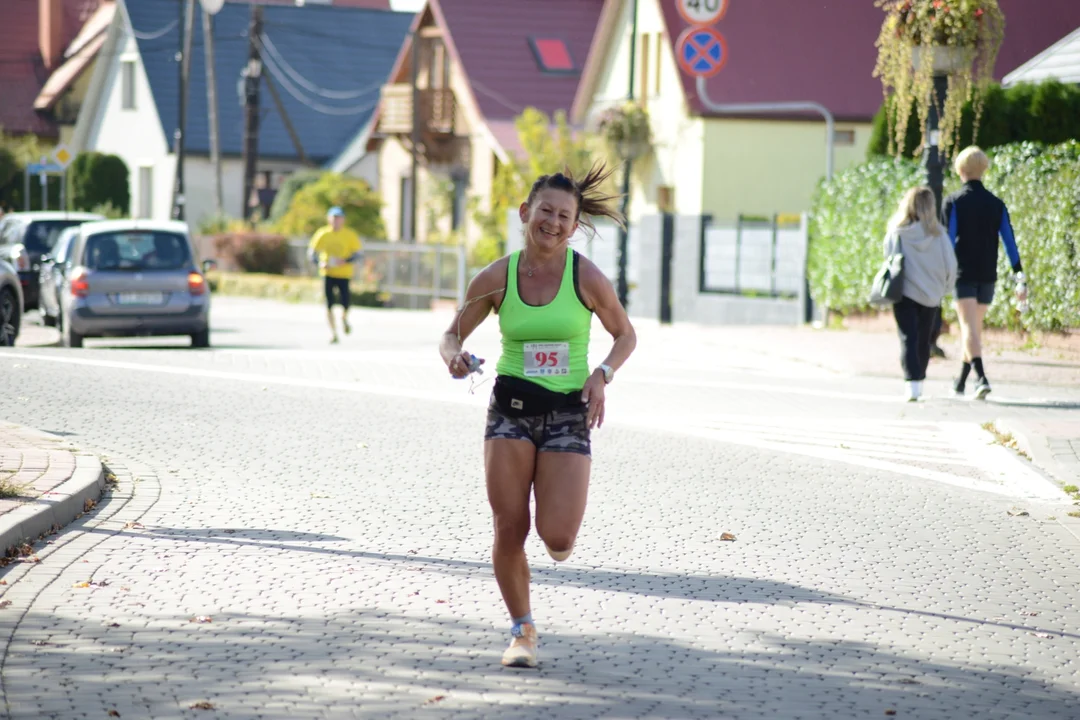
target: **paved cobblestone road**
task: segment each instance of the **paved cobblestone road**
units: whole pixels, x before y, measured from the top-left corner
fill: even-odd
[[[573,559],[555,568],[534,535],[529,538],[542,665],[536,672],[500,668],[508,625],[489,564],[490,520],[480,470],[483,410],[491,382],[476,390],[447,378],[434,348],[446,316],[382,312],[356,313],[354,333],[339,347],[327,347],[319,308],[217,298],[213,351],[195,351],[167,342],[92,342],[83,351],[26,347],[0,353],[4,419],[61,434],[105,455],[120,484],[111,496],[41,549],[38,562],[4,570],[2,692],[11,718],[219,718],[478,717],[561,718],[839,718],[895,716],[914,718],[1080,718],[1079,532],[1064,494],[978,428],[1002,415],[1075,418],[1076,409],[1045,407],[1041,399],[1076,403],[1077,392],[996,386],[997,404],[953,401],[932,382],[929,402],[900,403],[897,381],[842,377],[805,364],[725,349],[723,330],[701,334],[643,326],[639,351],[610,390],[609,424],[594,436],[595,462],[589,509]],[[493,364],[498,346],[491,323],[470,347]]]

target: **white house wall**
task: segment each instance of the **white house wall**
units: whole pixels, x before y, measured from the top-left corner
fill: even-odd
[[[102,90],[104,99],[88,137],[86,150],[117,155],[123,159],[129,170],[132,215],[137,217],[141,199],[146,189],[140,186],[140,168],[149,167],[152,172],[152,219],[166,219],[170,218],[176,159],[170,156],[162,125],[138,51],[136,41],[128,32],[118,43],[119,50],[109,64]],[[135,60],[135,110],[122,109],[122,92],[121,71],[122,61]]]

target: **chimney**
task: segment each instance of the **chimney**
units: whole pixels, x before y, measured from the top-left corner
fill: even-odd
[[[41,54],[46,69],[53,70],[60,64],[63,58],[64,49],[62,45],[63,39],[63,0],[38,0],[39,8],[39,42]]]

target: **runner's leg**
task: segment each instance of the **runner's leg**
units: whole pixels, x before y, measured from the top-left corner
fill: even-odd
[[[530,527],[529,499],[536,459],[536,446],[529,440],[507,439],[488,439],[484,443],[485,468],[488,499],[493,513],[494,541],[492,556],[495,576],[505,603],[512,618],[524,617],[530,613],[529,590],[530,573],[524,547]]]

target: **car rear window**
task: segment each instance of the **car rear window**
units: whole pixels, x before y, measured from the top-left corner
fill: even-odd
[[[152,231],[121,231],[93,235],[88,238],[84,255],[84,263],[88,268],[96,270],[145,271],[183,269],[189,265],[190,254],[186,237],[176,233]]]
[[[70,227],[82,224],[85,220],[38,220],[30,223],[22,240],[28,252],[37,253],[46,253],[51,251],[63,230]]]

